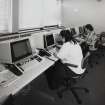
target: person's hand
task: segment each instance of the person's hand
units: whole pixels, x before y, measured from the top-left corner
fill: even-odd
[[[60,49],[60,48],[63,46],[59,44],[55,46],[57,47],[56,48]]]
[[[56,53],[52,53],[54,54],[52,55],[56,57],[58,55]]]
[[[53,56],[59,59],[59,56],[58,58],[57,53],[53,53]]]

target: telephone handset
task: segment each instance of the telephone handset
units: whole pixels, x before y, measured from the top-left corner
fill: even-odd
[[[16,75],[19,76],[23,74],[23,70],[15,64],[4,64],[5,67]]]

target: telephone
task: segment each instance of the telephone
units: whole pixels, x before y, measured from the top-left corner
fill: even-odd
[[[15,64],[6,64],[8,63],[4,64],[5,68],[6,68],[12,72],[16,75],[19,76],[23,74],[23,70]]]

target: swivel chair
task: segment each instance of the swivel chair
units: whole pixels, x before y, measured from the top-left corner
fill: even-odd
[[[95,50],[94,48],[88,51],[90,52],[89,61],[90,66],[93,67],[93,64],[98,64],[99,59],[100,59],[103,54],[103,48],[100,43],[100,40],[99,39],[95,42],[94,47],[95,45]]]
[[[86,92],[87,94],[89,91],[87,88],[83,87],[75,87],[71,86],[74,85],[72,84],[77,82],[75,81],[81,78],[85,77],[86,73],[87,75],[87,70],[85,70],[85,72],[81,75],[69,77],[69,76],[61,78],[64,80],[63,86],[65,87],[58,89],[57,90],[57,94],[59,98],[62,98],[63,96],[63,92],[70,90],[74,96],[78,104],[81,104],[82,102],[82,101],[79,97],[75,90],[82,90]],[[81,65],[83,69],[86,69],[86,67],[88,64],[88,55],[83,59],[82,64],[83,65]],[[67,72],[69,71],[67,70],[64,71],[68,74]],[[69,66],[67,64],[65,65],[64,63],[64,66]]]
[[[104,56],[105,50],[105,32],[101,32],[99,37],[98,44],[97,43],[98,48],[102,55],[103,56]]]

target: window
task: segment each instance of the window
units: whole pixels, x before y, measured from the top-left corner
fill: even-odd
[[[9,24],[10,20],[11,6],[11,0],[0,0],[0,33],[9,32]]]
[[[60,13],[61,7],[60,9],[61,5],[61,2],[58,0],[43,0],[43,24],[44,26],[55,25],[60,24],[61,20],[60,22]]]
[[[36,28],[46,26],[52,25],[56,25],[60,23],[60,2],[57,0],[19,0],[19,29],[23,29]]]
[[[27,29],[31,28],[40,27],[41,26],[42,18],[42,0],[19,0],[19,28],[22,29]]]
[[[17,32],[19,31],[17,30],[26,29],[37,28],[45,26],[54,25],[56,25],[60,23],[60,2],[57,0],[0,0],[0,33]]]

